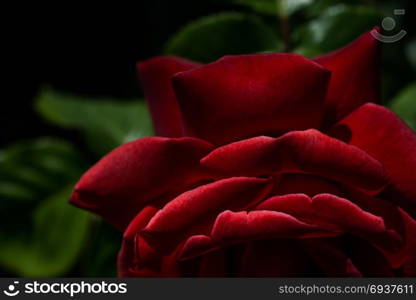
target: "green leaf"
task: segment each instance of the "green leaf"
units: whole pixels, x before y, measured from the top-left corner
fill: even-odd
[[[88,213],[71,206],[68,201],[72,188],[72,184],[60,192],[44,200],[36,209],[33,216],[33,230],[26,236],[20,235],[10,238],[10,236],[2,232],[0,238],[1,243],[0,250],[0,263],[9,270],[25,277],[49,277],[62,275],[74,264],[83,246],[88,231],[89,217]],[[15,221],[15,226],[20,226],[19,221]],[[15,217],[20,220],[20,215]]]
[[[313,3],[313,0],[276,0],[278,13],[279,16],[289,16],[305,7],[306,7]]]
[[[416,130],[416,84],[412,84],[400,92],[399,95],[394,98],[390,104],[391,109],[397,113],[410,127]]]
[[[40,138],[36,140],[22,141],[0,150],[0,197],[2,200],[0,207],[5,208],[5,204],[9,208],[36,201],[47,193],[55,192],[64,184],[74,180],[79,176],[86,165],[80,154],[73,146],[66,142],[61,140],[48,138]]]
[[[67,94],[49,89],[43,89],[38,97],[36,104],[38,112],[50,122],[66,128],[72,128],[81,130],[84,134],[89,144],[94,151],[101,155],[126,142],[142,137],[152,135],[151,122],[148,110],[144,101],[137,100],[131,101],[118,101],[114,99],[97,99],[89,98]]]
[[[313,56],[337,49],[351,42],[361,34],[370,30],[379,23],[380,17],[380,13],[375,7],[340,4],[329,8],[323,12],[320,16],[295,32],[295,37],[298,48],[294,51],[300,54],[309,56]]]
[[[266,24],[258,17],[241,13],[224,13],[202,18],[191,23],[183,28],[171,38],[168,42],[165,49],[165,54],[177,55],[201,62],[211,62],[225,55],[254,53],[258,52],[277,51],[280,49],[281,45],[273,29]]]
[[[2,223],[0,230],[0,266],[19,276],[34,276],[45,277],[62,275],[72,267],[83,245],[88,227],[88,215],[80,209],[71,206],[68,201],[73,184],[81,175],[86,168],[87,164],[80,153],[69,143],[62,140],[47,138],[41,138],[34,140],[21,141],[5,148],[0,151],[0,219]]]

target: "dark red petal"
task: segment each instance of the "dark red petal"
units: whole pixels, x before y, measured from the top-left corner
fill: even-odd
[[[411,214],[416,215],[416,134],[392,112],[386,108],[373,104],[366,104],[359,108],[337,124],[330,132],[335,136],[343,139],[350,144],[358,147],[382,163],[387,172],[394,188],[391,199],[406,209]]]
[[[345,198],[345,194],[336,182],[331,181],[318,176],[306,174],[297,174],[289,173],[287,174],[283,174],[276,179],[275,188],[273,192],[274,196],[275,195],[300,194],[299,193],[308,195],[310,197],[320,194],[330,194]]]
[[[313,259],[318,266],[325,272],[328,277],[362,277],[361,273],[356,267],[348,256],[341,250],[339,246],[334,243],[332,239],[324,238],[319,239],[309,239],[301,240],[300,242],[305,250]]]
[[[402,215],[405,223],[406,224],[405,229],[405,246],[402,252],[399,256],[403,259],[403,272],[406,276],[415,277],[416,275],[416,233],[415,235],[416,229],[416,220],[411,217],[405,212],[401,210]]]
[[[288,214],[272,211],[261,210],[248,212],[243,211],[239,212],[225,211],[218,216],[211,233],[212,240],[218,245],[223,246],[247,241],[268,239],[281,238],[300,238],[313,237],[330,236],[334,234],[314,225],[305,223]]]
[[[257,137],[226,145],[216,149],[201,160],[201,164],[207,167],[221,176],[259,176],[274,173],[305,173],[318,175],[329,179],[347,183],[369,190],[379,191],[387,182],[386,174],[381,164],[359,148],[349,145],[343,142],[325,135],[314,129],[290,132],[279,138]]]
[[[184,244],[180,253],[178,259],[185,260],[200,256],[218,249],[219,248],[214,242],[210,236],[202,235],[194,235],[189,237]]]
[[[202,138],[215,144],[223,144],[233,141],[262,134],[277,135],[288,131],[319,127],[321,123],[325,96],[330,73],[319,65],[303,57],[292,54],[259,54],[253,55],[227,56],[211,64],[192,70],[179,73],[173,77],[174,88],[185,122],[185,134]]]
[[[241,243],[259,240],[264,240],[282,238],[302,238],[311,237],[332,236],[336,234],[320,228],[314,225],[307,224],[287,214],[273,211],[257,211],[245,212],[247,211],[233,212],[228,210],[219,214],[211,231],[208,235],[195,235],[190,237],[185,243],[178,257],[182,261],[206,254],[218,249]]]
[[[179,137],[183,136],[183,128],[181,115],[173,89],[171,79],[173,75],[179,72],[189,70],[200,66],[200,64],[178,57],[157,57],[137,63],[138,71],[143,91],[149,105],[156,134],[160,136],[173,137]]]
[[[117,264],[118,273],[119,277],[150,277],[157,276],[156,271],[144,268],[142,270],[140,274],[135,271],[137,266],[139,265],[138,240],[137,233],[146,226],[148,222],[154,215],[158,210],[158,208],[151,206],[147,206],[135,217],[128,227],[124,233],[123,238],[122,245],[118,255]]]
[[[211,150],[212,146],[204,141],[192,138],[181,138],[175,139],[151,137],[137,140],[123,145],[112,151],[84,174],[77,184],[71,197],[71,203],[94,212],[119,228],[124,229],[138,212],[151,201],[161,201],[162,197],[173,197],[209,177],[200,170],[199,160]]]
[[[341,119],[363,104],[369,102],[379,102],[380,98],[379,67],[379,60],[380,44],[369,32],[362,35],[355,41],[343,48],[323,56],[313,59],[318,63],[332,72],[332,73],[325,105],[326,109],[325,124],[333,124]]]
[[[134,242],[130,241],[129,242],[123,241],[122,244],[121,248],[118,254],[117,263],[117,272],[119,277],[134,277],[133,273],[131,269],[132,263],[134,260],[135,255],[134,252]]]
[[[212,224],[217,214],[226,209],[243,209],[255,205],[266,197],[272,189],[272,180],[246,177],[235,177],[228,179],[220,180],[191,190],[180,195],[169,203],[155,215],[143,231],[142,235],[149,243],[162,250],[168,250],[173,246],[183,239],[191,232],[194,234],[204,234],[203,229]]]
[[[314,267],[310,260],[300,246],[295,240],[283,239],[276,239],[274,240],[264,240],[251,242],[247,244],[241,263],[240,277],[301,277],[314,276]]]
[[[354,264],[360,271],[364,277],[394,277],[393,269],[384,255],[378,249],[374,247],[367,241],[361,239],[353,236],[346,236],[345,247],[349,257],[350,257]]]
[[[384,221],[381,217],[372,214],[363,210],[355,204],[345,199],[329,194],[323,194],[310,198],[308,196],[300,194],[291,194],[293,195],[277,196],[270,198],[258,205],[256,209],[261,210],[271,210],[289,214],[307,223],[316,225],[322,228],[327,228],[339,233],[348,232],[361,237],[374,243],[383,248],[393,251],[397,251],[402,244],[400,236],[394,231],[386,228]]]

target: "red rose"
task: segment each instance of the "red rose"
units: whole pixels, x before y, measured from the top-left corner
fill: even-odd
[[[314,60],[291,54],[268,54],[228,56],[205,66],[175,57],[160,57],[138,63],[140,78],[151,110],[157,134],[165,137],[149,137],[130,142],[114,150],[89,170],[77,184],[71,199],[73,204],[95,212],[125,232],[117,267],[121,276],[386,276],[416,276],[416,270],[416,161],[416,136],[394,113],[376,104],[379,100],[378,67],[378,44],[368,32],[344,48]]]

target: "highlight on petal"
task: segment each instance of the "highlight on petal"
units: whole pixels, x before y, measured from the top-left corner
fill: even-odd
[[[171,79],[174,74],[198,67],[200,64],[178,57],[169,56],[165,57],[156,57],[138,63],[137,65],[140,81],[146,98],[149,105],[152,118],[156,134],[160,136],[171,137],[179,137],[184,136],[181,115],[173,89]]]
[[[214,242],[221,245],[227,245],[247,241],[268,239],[281,238],[301,238],[327,236],[333,235],[333,233],[314,225],[305,223],[288,214],[280,212],[264,210],[258,210],[249,212],[243,211],[239,212],[225,211],[218,216],[211,232],[211,237]]]
[[[241,211],[235,212],[227,210],[217,216],[211,231],[206,235],[195,235],[188,238],[179,254],[179,259],[184,260],[200,256],[218,249],[237,244],[259,240],[264,240],[288,238],[298,239],[300,238],[333,236],[338,234],[315,225],[307,224],[288,214],[280,212],[264,210],[246,211]]]
[[[269,174],[290,173],[302,173],[319,175],[325,178],[353,185],[374,192],[378,192],[388,183],[386,174],[381,164],[369,155],[358,148],[323,134],[316,130],[311,129],[304,131],[296,131],[288,133],[278,139],[267,137],[257,137],[233,143],[217,148],[201,160],[201,164],[221,176],[260,176]]]
[[[199,160],[211,150],[212,146],[206,142],[193,138],[182,138],[174,139],[154,137],[148,137],[127,143],[117,148],[103,158],[85,173],[76,185],[70,200],[72,204],[86,209],[96,213],[119,228],[124,229],[138,212],[150,202],[162,202],[173,197],[203,181],[210,177],[202,171],[199,165]]]
[[[345,47],[333,52],[314,59],[318,63],[332,72],[332,73],[325,105],[325,124],[330,125],[335,123],[362,105],[368,102],[374,102],[378,103],[380,100],[380,79],[379,68],[380,42],[374,38],[370,32],[367,32]]]
[[[289,214],[304,222],[325,228],[334,232],[343,233],[347,232],[364,238],[372,242],[381,248],[393,251],[397,251],[402,246],[403,242],[399,234],[393,230],[387,228],[382,218],[363,210],[358,206],[348,200],[333,195],[327,194],[317,195],[311,198],[305,195],[299,194],[291,194],[293,195],[276,196],[268,199],[258,205],[255,210],[270,210]]]
[[[225,209],[244,209],[248,207],[252,207],[269,195],[272,188],[272,182],[266,179],[243,177],[235,177],[218,181],[198,187],[182,194],[164,206],[151,220],[141,234],[150,244],[159,249],[167,251],[188,236],[196,234],[204,234],[206,230],[210,230],[210,227],[218,214]]]
[[[192,70],[179,73],[173,77],[174,88],[185,123],[185,134],[202,138],[217,145],[263,134],[270,135],[279,135],[291,130],[299,130],[311,128],[317,128],[321,125],[323,108],[330,72],[312,61],[295,54],[258,54],[251,55],[227,56],[213,63]]]
[[[374,104],[366,104],[359,108],[337,124],[331,131],[332,135],[345,140],[346,142],[363,150],[381,163],[388,174],[394,190],[390,196],[391,200],[404,208],[415,217],[416,214],[416,134],[401,120],[391,111],[381,106]]]

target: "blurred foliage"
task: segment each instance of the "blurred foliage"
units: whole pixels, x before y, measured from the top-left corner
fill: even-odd
[[[83,171],[86,165],[79,152],[71,145],[65,141],[53,139],[42,138],[34,141],[23,141],[10,146],[0,151],[0,189],[1,205],[5,206],[9,209],[18,209],[22,205],[36,205],[38,200],[43,197],[46,193],[58,191],[63,185],[78,178]],[[7,217],[2,209],[1,214],[2,218]]]
[[[92,150],[101,155],[105,154],[116,147],[126,142],[142,137],[152,135],[152,129],[151,120],[144,100],[134,100],[127,102],[121,102],[114,99],[94,99],[62,93],[47,88],[42,90],[36,102],[38,112],[51,123],[68,128],[73,128],[81,130]]]
[[[307,56],[315,56],[344,46],[355,39],[359,35],[372,29],[378,22],[381,16],[379,12],[376,8],[365,6],[355,6],[340,4],[335,6],[330,7],[322,12],[320,16],[309,23],[300,27],[294,34],[297,40],[296,44],[300,46],[294,52]]]
[[[74,263],[83,245],[87,230],[89,217],[87,213],[68,205],[68,200],[73,183],[82,173],[86,166],[85,162],[80,154],[73,146],[62,140],[46,139],[21,142],[0,151],[0,189],[1,205],[0,216],[4,223],[0,229],[0,264],[9,270],[23,276],[57,276],[69,270]]]
[[[86,139],[87,151],[95,154],[94,158],[84,159],[86,155],[66,141],[48,138],[18,142],[0,151],[0,217],[3,223],[0,229],[0,266],[11,274],[19,276],[116,276],[116,255],[121,243],[121,233],[100,219],[67,204],[71,189],[80,176],[100,157],[121,144],[140,137],[152,135],[151,123],[147,107],[142,98],[123,102],[118,99],[94,98],[68,94],[49,88],[43,88],[36,100],[36,110],[47,121],[64,129],[76,130]],[[311,0],[211,0],[228,4],[235,11],[206,16],[187,24],[169,39],[161,53],[177,55],[201,62],[211,62],[225,55],[251,53],[278,52],[284,49],[310,57],[319,55],[343,46],[349,43],[361,34],[380,24],[382,19],[395,8],[401,8],[405,1]],[[383,95],[386,100],[393,99],[388,106],[416,130],[416,40],[406,36],[401,42],[383,45]],[[397,28],[401,28],[401,18],[396,16]]]
[[[416,82],[406,88],[400,92],[398,96],[394,98],[390,104],[391,109],[397,113],[410,127],[416,130]]]
[[[313,0],[229,0],[230,2],[241,5],[247,6],[260,13],[273,16],[277,15],[282,16],[289,16],[301,9],[313,3]]]
[[[211,62],[227,54],[244,54],[267,51],[278,51],[281,46],[274,29],[270,27],[258,17],[240,13],[223,13],[216,15],[210,16],[199,19],[184,27],[169,40],[165,49],[165,54],[171,54],[186,57],[193,60],[203,62]]]

